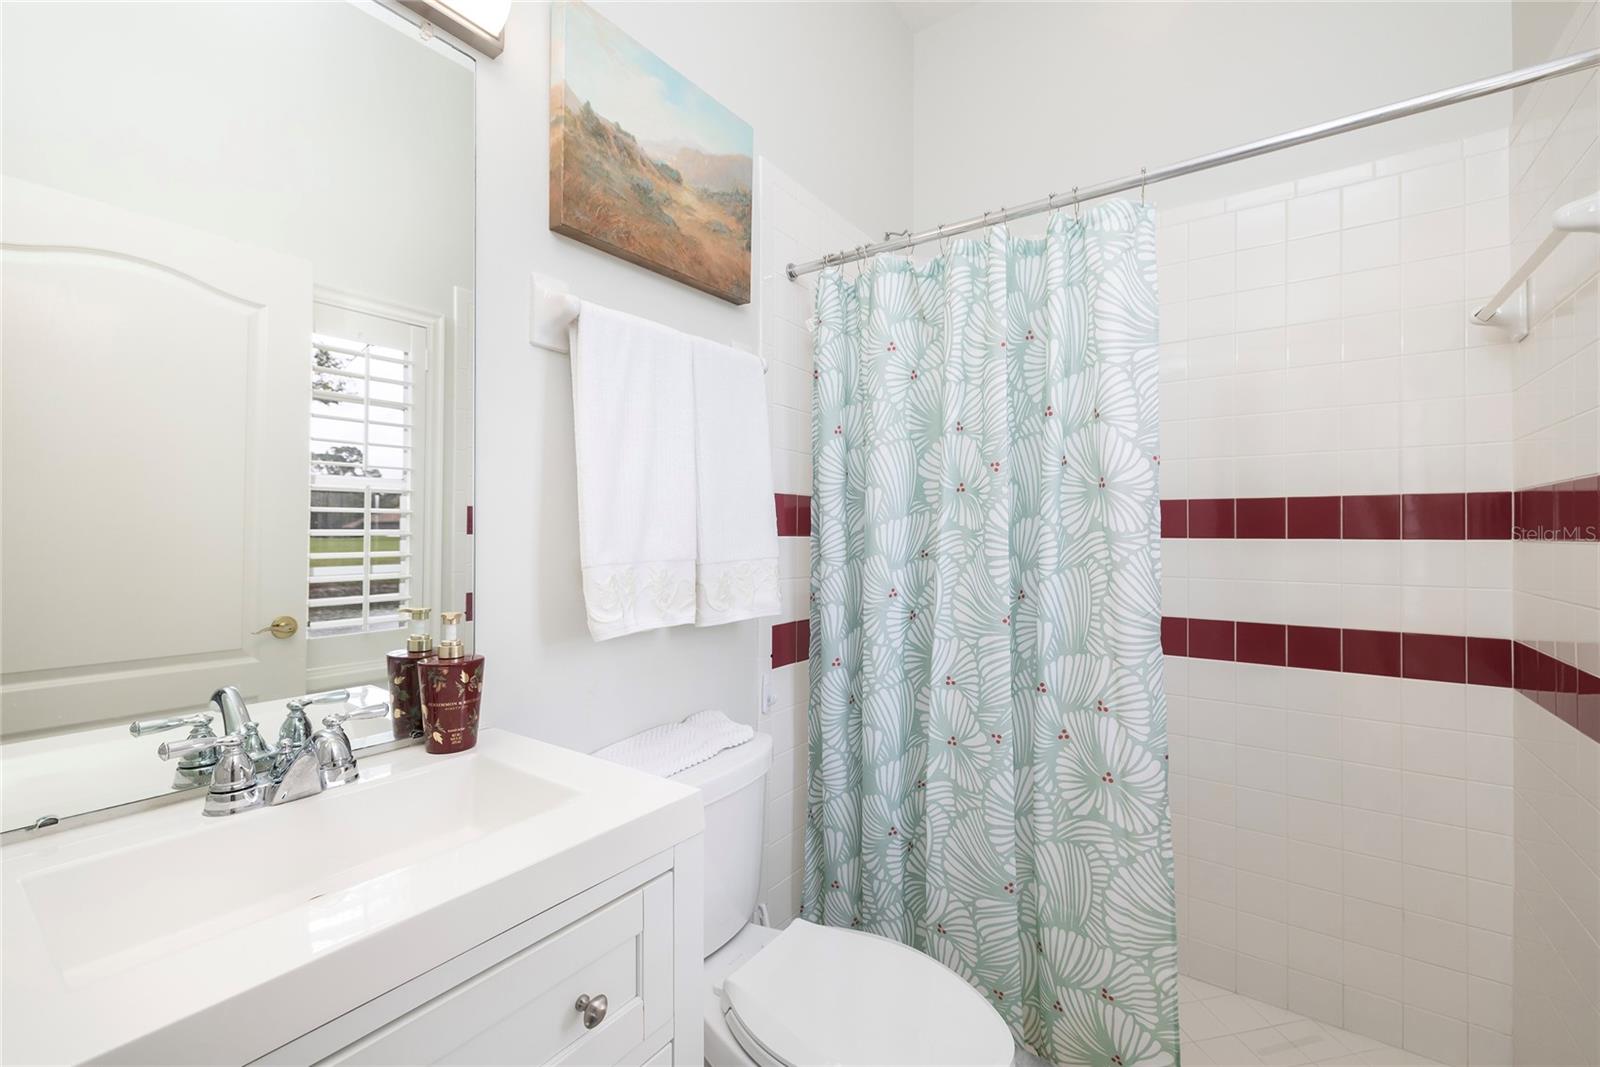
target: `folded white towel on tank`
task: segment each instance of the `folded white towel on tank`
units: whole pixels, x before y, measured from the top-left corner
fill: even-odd
[[[692,715],[682,721],[654,728],[601,749],[593,754],[599,758],[664,777],[669,777],[712,758],[720,752],[750,741],[755,733],[752,727],[734,722],[719,710],[707,710]]]

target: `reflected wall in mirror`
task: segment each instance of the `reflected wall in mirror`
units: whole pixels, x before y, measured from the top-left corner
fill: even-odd
[[[128,722],[201,710],[214,689],[233,684],[247,696],[270,742],[288,697],[385,680],[384,652],[404,643],[400,607],[463,608],[471,591],[474,151],[473,60],[441,40],[426,40],[407,17],[371,2],[310,4],[8,4],[0,12],[3,53],[3,332],[0,336],[0,748],[9,781],[30,779],[15,760],[25,751],[98,755],[75,775],[99,775],[104,760],[148,761],[156,771],[129,777],[130,801],[174,776],[153,754],[160,737],[130,738]],[[3,829],[72,810],[43,810],[7,786]]]

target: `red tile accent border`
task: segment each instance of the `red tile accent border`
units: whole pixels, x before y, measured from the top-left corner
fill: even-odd
[[[464,596],[464,621],[469,622],[474,621],[474,595],[472,591],[467,591]]]
[[[470,536],[474,535],[475,519],[474,505],[466,505],[466,522],[465,531],[466,535]]]
[[[1346,496],[1342,498],[1342,539],[1397,539],[1401,536],[1402,524],[1401,496],[1396,495]]]
[[[1513,529],[1513,506],[1514,494],[1499,492],[1475,492],[1466,494],[1466,538],[1476,540],[1489,539],[1502,540],[1511,538]]]
[[[1232,661],[1236,658],[1235,633],[1235,623],[1231,621],[1188,619],[1188,653],[1191,657]]]
[[[771,656],[773,669],[808,660],[809,656],[809,619],[773,624]]]
[[[1513,688],[1595,741],[1600,743],[1600,678],[1549,652],[1509,639],[1300,626],[1171,617],[1161,618],[1162,650],[1167,655],[1469,684]]]
[[[1235,633],[1237,661],[1267,665],[1286,666],[1286,627],[1281,624],[1270,624],[1237,622]]]
[[[1257,539],[1283,539],[1286,535],[1286,498],[1240,498],[1235,503],[1236,536],[1240,538]]]
[[[1550,485],[1513,491],[1289,497],[1180,499],[1161,500],[1161,536],[1165,538],[1312,539],[1546,540],[1600,543],[1600,474]]]
[[[1188,536],[1199,538],[1231,538],[1235,536],[1235,500],[1231,498],[1216,499],[1194,499],[1187,502],[1188,519]]]
[[[1336,628],[1315,627],[1290,625],[1287,629],[1287,665],[1291,667],[1320,670],[1339,671],[1342,665],[1341,632]]]
[[[1466,493],[1438,493],[1434,494],[1407,494],[1402,497],[1402,537],[1407,539],[1463,540],[1466,535]]]
[[[775,504],[778,536],[809,536],[811,521],[811,498],[805,495],[789,494],[775,494]]]
[[[1188,535],[1187,500],[1161,500],[1160,505],[1160,524],[1161,536],[1165,538],[1186,538]]]
[[[1592,542],[1600,541],[1600,474],[1553,484],[1517,490],[1515,494],[1512,537],[1523,540],[1566,541]]]
[[[1163,617],[1161,621],[1161,640],[1163,652],[1168,655],[1188,656],[1187,619],[1176,617]]]
[[[1461,683],[1466,681],[1466,638],[1461,636],[1405,633],[1402,640],[1402,664],[1404,677],[1418,679]]]
[[[1398,677],[1402,674],[1402,635],[1398,632],[1344,629],[1342,633],[1342,668],[1343,672]]]
[[[1287,537],[1297,539],[1340,539],[1342,530],[1341,519],[1341,498],[1334,496],[1316,497],[1291,497],[1287,499]]]
[[[1510,687],[1513,683],[1513,642],[1508,639],[1468,637],[1466,641],[1467,683],[1500,687]]]

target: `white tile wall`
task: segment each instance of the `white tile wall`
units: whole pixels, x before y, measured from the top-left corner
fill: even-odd
[[[1448,1063],[1489,1062],[1511,1039],[1511,693],[1479,687],[1169,657],[1168,682],[1181,967],[1191,976]],[[1504,229],[1482,221],[1506,214],[1507,135],[1494,133],[1308,179],[1267,193],[1164,212],[1157,246],[1162,303],[1162,497],[1183,498],[1503,490],[1512,488],[1511,344],[1465,325],[1472,299],[1496,288],[1509,266]],[[1502,542],[1220,541],[1164,541],[1164,614],[1193,617],[1510,637],[1512,546]]]
[[[1517,975],[1509,1004],[1497,989],[1475,990],[1474,1022],[1512,1017],[1514,1063],[1600,1064],[1600,849],[1600,746],[1519,693],[1514,698],[1514,898],[1511,908],[1512,949],[1504,961]],[[1600,240],[1584,236],[1569,239],[1534,278],[1535,310],[1532,332],[1518,347],[1514,368],[1514,466],[1517,486],[1528,487],[1600,473],[1600,286]],[[1548,232],[1548,217],[1558,206],[1600,188],[1600,83],[1592,74],[1539,85],[1525,93],[1513,122],[1509,159],[1509,231],[1515,255],[1522,256]],[[1600,672],[1600,545],[1528,541],[1515,545],[1515,637],[1594,673]],[[1600,46],[1600,14],[1592,3],[1578,6],[1557,54]],[[1477,1024],[1471,1032],[1475,1046],[1483,1037]],[[1505,952],[1498,943],[1483,951]]]
[[[776,493],[810,495],[811,347],[805,323],[811,312],[811,276],[791,283],[783,270],[789,262],[812,258],[821,252],[864,243],[868,238],[765,159],[759,161],[757,206],[760,213],[759,288],[760,350],[768,362],[767,382]],[[807,665],[804,661],[768,672],[769,701],[761,719],[761,729],[774,737],[774,764],[767,781],[767,805],[762,890],[772,924],[782,926],[799,913],[807,764]],[[780,585],[783,621],[806,618],[809,608],[809,544],[805,538],[780,538]],[[759,627],[761,663],[770,663],[770,624]]]
[[[1466,327],[1469,308],[1503,281],[1510,262],[1504,223],[1490,222],[1506,216],[1507,137],[1502,131],[1358,166],[1253,194],[1162,212],[1158,240],[1163,386],[1163,498],[1456,491],[1511,488],[1511,346],[1503,335]]]

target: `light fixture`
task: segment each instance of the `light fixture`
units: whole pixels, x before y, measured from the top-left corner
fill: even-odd
[[[504,31],[512,6],[511,0],[400,0],[405,8],[490,58],[497,57],[504,49]]]

